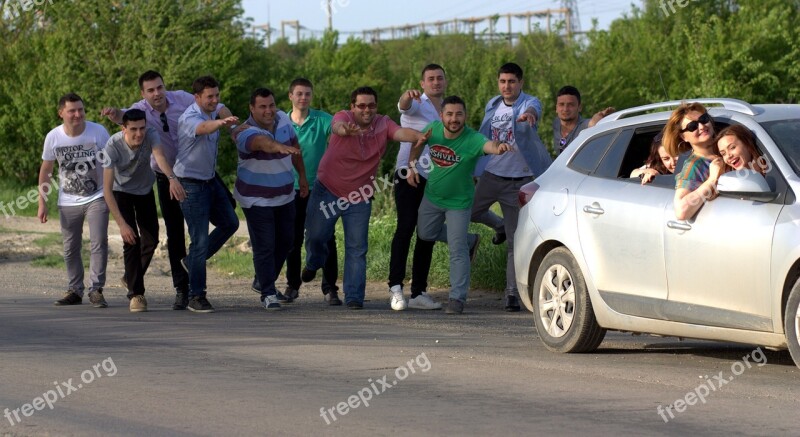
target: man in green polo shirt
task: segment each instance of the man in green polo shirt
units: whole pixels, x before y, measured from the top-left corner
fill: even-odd
[[[450,278],[451,288],[447,310],[448,314],[462,314],[470,283],[470,269],[469,244],[477,235],[468,233],[475,188],[472,178],[478,159],[485,154],[502,154],[510,150],[508,144],[488,140],[480,133],[464,125],[466,117],[466,105],[459,96],[451,96],[442,100],[441,121],[432,121],[423,131],[431,131],[428,143],[430,150],[430,172],[418,214],[417,234],[421,240],[447,242],[450,252]],[[420,177],[414,170],[421,148],[411,150],[409,166],[409,184],[415,186]]]
[[[307,78],[297,78],[290,83],[289,98],[292,103],[292,110],[288,113],[297,134],[306,171],[308,187],[313,187],[320,161],[327,147],[331,129],[332,116],[328,113],[310,108],[313,92],[313,85]],[[296,198],[295,233],[293,246],[288,254],[286,275],[288,284],[284,294],[289,302],[298,297],[301,283],[301,249],[303,245],[305,220],[308,200],[311,196],[299,197],[300,186],[297,173],[295,170],[295,190],[299,190]],[[336,284],[338,273],[338,263],[335,236],[328,243],[328,256],[324,266],[321,288],[329,305],[342,305]]]

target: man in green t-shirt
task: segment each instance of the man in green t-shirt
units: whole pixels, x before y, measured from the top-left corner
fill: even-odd
[[[288,113],[297,135],[300,146],[309,188],[314,186],[319,164],[326,149],[331,132],[332,116],[325,112],[310,107],[313,96],[313,85],[308,79],[298,78],[290,83],[289,98],[292,103],[292,110]],[[301,283],[301,248],[303,247],[306,213],[310,193],[305,197],[300,196],[299,178],[295,170],[296,208],[294,242],[286,261],[287,288],[284,293],[289,303],[298,297]],[[338,263],[335,236],[328,241],[328,257],[323,267],[322,292],[328,305],[342,305],[336,283],[338,275]]]
[[[431,131],[429,140],[430,158],[429,166],[430,172],[418,214],[417,234],[421,240],[447,242],[450,252],[450,278],[451,288],[447,310],[448,314],[462,314],[469,287],[470,275],[469,239],[478,237],[467,234],[475,189],[472,177],[478,159],[485,154],[503,154],[510,149],[508,144],[495,141],[488,141],[483,135],[464,125],[466,117],[466,105],[460,97],[451,95],[443,100],[440,115],[442,120],[431,122],[423,131]],[[422,150],[415,147],[410,154],[408,181],[410,185],[415,186],[420,176],[415,172],[416,161]]]

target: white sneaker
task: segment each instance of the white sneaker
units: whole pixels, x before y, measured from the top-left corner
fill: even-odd
[[[398,285],[394,285],[390,290],[391,295],[390,304],[391,308],[396,311],[401,311],[406,309],[407,305],[402,293],[402,288]]]
[[[280,310],[281,306],[278,300],[277,295],[269,295],[263,300],[262,304],[266,310]]]
[[[434,310],[438,310],[442,309],[442,305],[431,298],[427,293],[424,292],[418,296],[414,298],[410,298],[408,302],[408,307],[415,309]]]

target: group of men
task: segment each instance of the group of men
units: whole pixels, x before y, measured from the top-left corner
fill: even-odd
[[[205,313],[215,311],[206,296],[206,263],[238,229],[239,221],[233,209],[238,200],[247,221],[255,273],[252,290],[259,292],[264,309],[275,310],[299,297],[300,283],[313,281],[319,268],[323,270],[322,292],[328,305],[342,305],[336,284],[338,267],[334,234],[337,220],[342,219],[345,239],[343,288],[345,304],[352,309],[363,308],[366,283],[366,260],[371,201],[377,190],[377,170],[389,140],[401,142],[393,186],[398,218],[392,245],[389,278],[390,305],[394,310],[443,308],[426,291],[434,241],[448,242],[451,288],[446,312],[462,313],[470,282],[470,266],[481,239],[467,230],[471,220],[494,228],[493,244],[508,242],[505,310],[520,311],[514,275],[513,242],[518,216],[517,190],[546,169],[551,160],[535,129],[542,113],[539,100],[522,92],[523,71],[511,62],[498,70],[499,95],[488,102],[479,132],[465,126],[467,106],[459,96],[445,97],[447,80],[444,68],[434,63],[423,67],[420,90],[408,90],[398,99],[402,127],[377,111],[377,93],[370,87],[360,87],[351,92],[350,107],[333,115],[311,108],[314,87],[308,79],[298,78],[289,86],[290,112],[278,111],[273,91],[260,87],[251,93],[248,118],[242,123],[220,102],[219,82],[205,75],[192,83],[192,93],[166,90],[160,73],[147,71],[138,78],[142,99],[126,109],[104,108],[100,113],[121,126],[121,131],[110,137],[103,126],[87,121],[82,99],[72,92],[60,98],[58,112],[64,122],[46,136],[39,178],[39,219],[45,223],[55,161],[59,164],[58,202],[69,288],[56,305],[80,305],[85,288],[80,254],[83,224],[88,218],[91,244],[89,301],[96,308],[108,306],[102,292],[106,281],[108,214],[113,215],[122,235],[125,273],[120,282],[127,290],[132,312],[147,311],[143,278],[158,242],[158,224],[153,186],[155,182],[165,227],[175,296],[174,309]],[[216,172],[219,136],[227,128],[236,145],[239,160],[233,195]],[[571,129],[563,139],[590,125],[579,118],[580,96],[573,87],[567,95],[578,99],[578,107],[557,116]],[[416,227],[417,238],[412,265],[411,293],[407,304],[402,291],[408,253]],[[281,294],[274,283],[286,262],[287,288]],[[495,202],[501,203],[502,219],[488,209]],[[301,269],[300,255],[305,235],[306,265]],[[186,252],[184,222],[191,239]],[[598,112],[591,124],[605,115]],[[480,176],[476,187],[472,175]]]

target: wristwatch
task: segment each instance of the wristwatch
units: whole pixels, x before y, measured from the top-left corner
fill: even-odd
[[[177,179],[177,175],[176,177],[174,174],[171,176],[166,177],[169,179],[167,180],[170,180]]]

